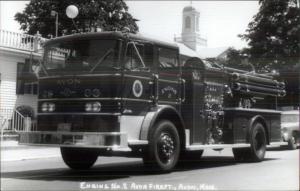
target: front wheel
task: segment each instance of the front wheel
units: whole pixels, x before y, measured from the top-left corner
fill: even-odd
[[[150,166],[163,171],[169,171],[177,164],[180,152],[180,142],[178,132],[174,124],[167,120],[159,121],[150,132],[149,137],[149,145],[143,157],[144,164],[147,166]]]
[[[70,167],[71,169],[80,170],[87,169],[93,166],[93,165],[96,161],[98,157],[98,153],[94,149],[80,148],[75,148],[61,147],[61,154],[64,161],[66,165]]]

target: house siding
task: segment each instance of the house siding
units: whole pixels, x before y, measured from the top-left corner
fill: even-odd
[[[7,114],[7,111],[11,111],[17,107],[21,105],[26,105],[32,107],[36,114],[37,102],[37,96],[29,94],[21,95],[17,95],[16,92],[17,69],[17,63],[24,63],[26,58],[30,58],[30,54],[23,51],[18,51],[9,49],[5,49],[0,47],[0,71],[1,75],[0,90],[0,111],[5,111]]]

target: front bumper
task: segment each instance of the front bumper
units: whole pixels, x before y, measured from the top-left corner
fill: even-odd
[[[116,132],[103,133],[89,132],[64,132],[42,131],[37,131],[35,132],[19,132],[19,144],[28,145],[52,146],[63,147],[74,147],[97,148],[110,148],[114,149],[119,148],[128,148],[127,134]]]

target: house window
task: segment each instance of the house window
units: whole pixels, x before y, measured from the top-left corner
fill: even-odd
[[[185,28],[191,28],[191,19],[188,15],[185,19]]]
[[[33,71],[31,66],[32,62],[29,60],[31,59],[27,59],[26,58],[25,63],[17,63],[17,68],[16,93],[17,95],[24,94],[32,94],[36,95],[37,93],[37,79]]]
[[[30,94],[37,95],[37,89],[38,85],[37,87],[37,82],[32,82],[26,83],[25,81],[24,86],[24,94]]]

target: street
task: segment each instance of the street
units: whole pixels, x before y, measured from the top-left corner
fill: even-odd
[[[292,151],[274,148],[268,150],[265,161],[258,163],[235,163],[230,149],[226,149],[221,152],[209,150],[205,150],[204,154],[200,162],[191,164],[187,163],[179,165],[174,171],[170,173],[160,174],[152,172],[143,166],[141,159],[116,157],[99,157],[97,163],[92,169],[85,171],[75,171],[68,169],[59,156],[39,159],[33,159],[17,161],[2,161],[1,166],[1,190],[5,191],[8,190],[177,190],[280,190],[299,190],[299,150]]]

